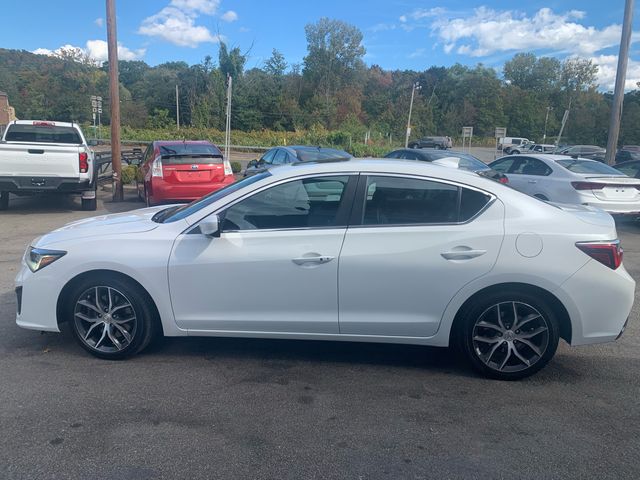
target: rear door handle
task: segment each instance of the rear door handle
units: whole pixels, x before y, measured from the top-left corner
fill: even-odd
[[[441,253],[442,257],[448,260],[465,260],[475,258],[485,254],[488,251],[484,250],[477,250],[469,249],[467,250],[455,250]]]
[[[528,183],[533,184],[537,183],[537,180],[528,180]]]
[[[293,263],[298,265],[313,264],[319,264],[328,263],[335,258],[332,256],[311,256],[307,257],[301,257],[292,259]]]

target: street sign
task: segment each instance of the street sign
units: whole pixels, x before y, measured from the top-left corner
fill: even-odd
[[[102,114],[102,109],[100,106],[97,110],[98,113]]]
[[[473,127],[462,127],[462,134],[463,138],[471,138],[473,134]]]
[[[495,138],[502,138],[506,137],[506,128],[502,127],[496,127],[495,130]]]

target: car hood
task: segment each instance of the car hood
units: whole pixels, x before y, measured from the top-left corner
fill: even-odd
[[[103,236],[146,232],[156,228],[160,225],[151,219],[156,213],[167,208],[167,206],[156,206],[158,207],[147,208],[121,213],[87,218],[69,223],[41,237],[33,244],[34,246],[43,247],[68,240],[73,240],[95,236]]]

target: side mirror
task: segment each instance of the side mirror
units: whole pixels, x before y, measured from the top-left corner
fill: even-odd
[[[217,214],[212,214],[204,219],[199,223],[199,227],[202,234],[211,237],[220,237],[220,223],[219,218]]]
[[[248,162],[247,168],[254,168],[258,166],[258,161],[257,159],[253,159]]]

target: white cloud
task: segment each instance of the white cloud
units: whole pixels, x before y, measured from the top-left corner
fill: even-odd
[[[613,90],[615,85],[618,57],[617,55],[599,55],[590,58],[594,64],[598,64],[598,83],[603,90]],[[637,89],[636,83],[640,81],[640,62],[629,59],[628,62],[625,84],[625,91]]]
[[[104,19],[101,17],[94,19],[94,24],[100,28],[102,28],[104,24]]]
[[[368,30],[375,33],[380,32],[394,30],[396,29],[396,25],[392,24],[384,23],[378,23],[368,28]]]
[[[408,53],[408,58],[412,59],[419,58],[424,56],[426,52],[426,49],[424,48],[418,48],[412,52],[409,55]]]
[[[218,9],[221,0],[171,0],[170,4],[159,12],[143,20],[138,30],[140,34],[159,38],[179,46],[195,48],[202,43],[216,43],[221,40],[220,36],[212,34],[208,28],[200,25],[196,25],[196,21],[200,15],[214,15]]]
[[[575,21],[584,18],[585,12],[574,10],[558,15],[548,8],[539,9],[532,17],[512,10],[498,11],[485,7],[481,7],[474,10],[472,15],[464,17],[450,18],[443,16],[436,18],[431,25],[432,32],[447,45],[458,46],[458,53],[478,57],[486,56],[498,52],[513,51],[550,50],[555,52],[588,56],[619,43],[621,31],[620,25],[610,25],[600,29],[590,26],[585,26]]]
[[[53,56],[57,57],[64,56],[68,58],[71,52],[76,59],[84,56],[88,57],[96,63],[101,64],[108,59],[108,53],[107,42],[103,40],[88,40],[84,48],[75,46],[68,44],[62,46],[54,50],[43,48],[39,48],[33,51],[34,54]],[[132,50],[119,43],[118,46],[118,56],[120,60],[136,60],[142,58],[146,52],[144,48]]]
[[[225,12],[221,17],[222,20],[226,22],[233,22],[238,20],[238,15],[235,11],[231,10]]]

